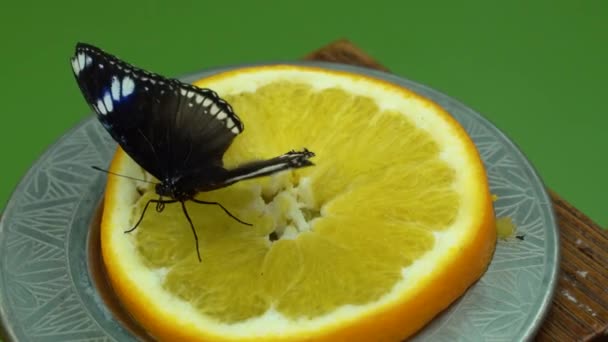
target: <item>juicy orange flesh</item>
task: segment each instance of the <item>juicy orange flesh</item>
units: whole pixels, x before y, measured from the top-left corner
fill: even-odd
[[[243,93],[225,97],[246,124],[246,130],[235,140],[223,159],[227,168],[242,161],[277,156],[290,150],[306,147],[316,153],[313,167],[285,172],[275,176],[241,182],[220,190],[199,194],[200,199],[219,202],[239,218],[255,225],[249,227],[236,222],[215,206],[186,203],[197,231],[203,261],[198,263],[193,235],[179,204],[169,204],[160,215],[150,207],[135,236],[137,248],[149,268],[167,271],[163,283],[164,288],[193,305],[211,318],[227,323],[234,323],[258,316],[272,308],[289,318],[313,317],[328,313],[343,305],[375,302],[401,280],[402,269],[434,247],[434,231],[441,231],[452,223],[459,209],[459,195],[452,189],[455,172],[439,158],[439,148],[428,134],[418,129],[401,113],[380,110],[371,98],[353,96],[339,89],[314,90],[305,84],[283,82],[261,87],[254,93]],[[133,209],[133,220],[138,219],[146,200],[157,197],[150,188]],[[271,241],[268,234],[278,232],[279,240]]]
[[[501,239],[506,239],[514,236],[516,231],[516,226],[513,221],[511,217],[500,217],[496,219],[496,221],[497,237]]]

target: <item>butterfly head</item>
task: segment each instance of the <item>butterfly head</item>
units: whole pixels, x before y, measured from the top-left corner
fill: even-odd
[[[189,199],[193,198],[196,193],[194,189],[187,190],[182,188],[177,184],[173,182],[167,181],[168,182],[163,182],[156,185],[155,190],[157,194],[163,197],[167,197],[181,201],[189,200]]]

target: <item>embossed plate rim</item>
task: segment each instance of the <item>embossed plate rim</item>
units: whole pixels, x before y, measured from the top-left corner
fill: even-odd
[[[252,66],[284,64],[291,65],[305,65],[357,73],[385,80],[413,90],[418,93],[425,92],[424,96],[431,97],[434,101],[449,103],[463,110],[465,114],[490,130],[500,142],[507,145],[509,152],[513,152],[519,161],[523,162],[523,166],[531,179],[539,189],[539,206],[544,205],[548,219],[547,226],[547,237],[552,240],[553,244],[549,246],[548,254],[544,256],[549,259],[550,269],[544,271],[542,281],[546,287],[535,315],[532,320],[524,323],[525,327],[518,338],[529,339],[533,337],[546,313],[555,291],[559,259],[558,229],[550,198],[538,173],[516,144],[486,118],[462,103],[432,88],[389,73],[356,66],[328,62],[306,61],[298,62],[286,61],[284,62],[266,62],[235,65],[211,68],[181,77],[183,81],[191,82],[199,78],[233,69]],[[25,188],[27,181],[48,157],[67,139],[73,138],[81,130],[96,119],[90,115],[63,135],[36,160],[17,185],[5,207],[0,220],[0,245],[6,237],[7,221],[15,207],[19,195]],[[0,288],[0,309],[1,327],[7,338],[15,338],[15,332],[6,315],[6,301],[4,288]],[[6,271],[0,274],[0,284],[6,284]],[[66,271],[70,273],[71,267],[66,259]],[[4,268],[6,259],[2,257],[1,264]],[[426,336],[428,326],[421,333]],[[90,183],[100,181],[94,177]],[[107,338],[112,339],[117,337],[108,335]],[[100,324],[96,322],[98,327],[104,330]],[[80,202],[74,208],[80,208]],[[454,306],[460,305],[460,299]],[[91,309],[85,306],[87,313]],[[66,245],[65,254],[69,250]],[[86,195],[79,198],[87,199]],[[74,287],[75,293],[79,290]],[[428,96],[427,92],[434,96]],[[71,230],[71,226],[65,228]],[[4,251],[0,250],[0,256]],[[74,283],[70,284],[75,287]]]

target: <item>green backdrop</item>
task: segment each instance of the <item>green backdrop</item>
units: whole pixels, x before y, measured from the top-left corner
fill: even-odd
[[[82,1],[14,2],[3,5],[0,15],[0,97],[2,172],[0,203],[6,203],[13,188],[34,160],[63,133],[88,115],[88,110],[75,84],[68,61],[76,40],[91,42],[151,70],[173,76],[215,66],[259,61],[295,59],[335,39],[345,37],[357,44],[397,74],[431,86],[456,98],[482,113],[508,134],[530,158],[548,185],[601,225],[608,225],[608,202],[605,198],[608,188],[608,142],[602,135],[607,127],[608,63],[608,1],[379,1],[147,1]]]

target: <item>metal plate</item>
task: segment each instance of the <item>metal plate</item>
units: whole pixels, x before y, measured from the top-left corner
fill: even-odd
[[[0,222],[0,315],[5,336],[20,341],[86,341],[135,340],[134,336],[116,320],[101,298],[89,271],[87,252],[88,229],[104,189],[105,175],[91,169],[91,165],[107,165],[117,146],[94,117],[90,117],[66,134],[40,157],[25,176],[12,195]],[[559,255],[558,232],[550,199],[539,177],[527,159],[507,137],[483,117],[451,98],[423,85],[385,73],[357,67],[319,62],[300,62],[287,64],[310,65],[364,74],[398,84],[438,102],[461,123],[473,139],[486,166],[492,193],[499,196],[495,209],[497,216],[510,216],[518,227],[518,234],[525,234],[525,240],[499,241],[490,267],[480,280],[446,311],[434,320],[415,337],[415,341],[523,341],[533,337],[550,305],[556,282]],[[216,73],[233,69],[239,66],[204,71],[181,78],[188,82]]]

